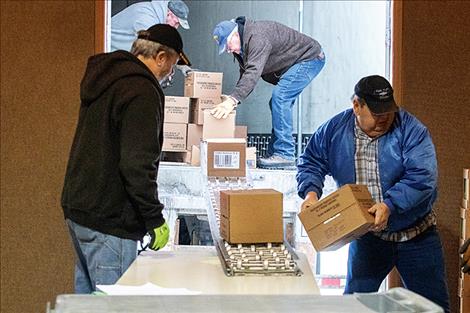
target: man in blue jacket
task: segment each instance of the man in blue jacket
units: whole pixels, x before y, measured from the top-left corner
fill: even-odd
[[[352,108],[340,113],[322,125],[313,135],[304,153],[299,159],[297,178],[299,196],[304,199],[302,210],[307,208],[321,198],[325,175],[331,175],[339,186],[352,183],[366,185],[377,203],[368,211],[375,216],[375,223],[368,233],[351,243],[349,248],[348,269],[345,293],[377,291],[381,283],[393,267],[397,267],[405,287],[435,302],[449,312],[449,303],[442,246],[436,227],[436,218],[433,207],[437,194],[437,165],[435,149],[428,130],[417,118],[404,110],[398,108],[394,100],[392,87],[385,78],[376,75],[362,78],[356,85],[352,101]]]

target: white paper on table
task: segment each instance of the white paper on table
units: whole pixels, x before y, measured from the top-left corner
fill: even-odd
[[[135,286],[114,284],[115,285],[97,285],[98,290],[99,289],[108,295],[197,295],[202,293],[199,291],[192,291],[188,289],[184,288],[167,288],[161,287],[152,283],[148,282],[147,284]]]

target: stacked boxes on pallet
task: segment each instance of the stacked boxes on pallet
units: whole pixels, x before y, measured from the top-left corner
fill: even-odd
[[[463,195],[461,211],[461,236],[460,240],[461,246],[464,241],[470,238],[470,169],[468,168],[463,170]],[[459,280],[459,288],[460,310],[461,313],[465,313],[470,312],[470,273],[465,274],[461,273]]]
[[[162,150],[168,152],[185,152],[186,150],[187,127],[189,119],[190,97],[165,96],[164,137],[164,141]]]
[[[189,73],[185,79],[184,90],[184,97],[166,97],[165,110],[164,143],[163,151],[166,152],[162,158],[165,161],[169,161],[190,163],[194,165],[200,165],[200,141],[211,138],[243,138],[246,140],[247,134],[247,130],[246,126],[235,126],[235,111],[225,119],[217,119],[212,116],[209,109],[214,107],[221,102],[223,73],[194,71]],[[256,151],[249,150],[250,157],[249,161],[251,165],[255,164],[256,156]]]

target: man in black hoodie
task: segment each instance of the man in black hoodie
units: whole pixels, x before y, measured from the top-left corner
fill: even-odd
[[[62,207],[75,249],[78,256],[75,271],[75,293],[90,293],[95,291],[98,284],[114,284],[136,258],[138,241],[148,232],[151,236],[150,248],[156,250],[165,247],[169,237],[169,229],[162,214],[163,206],[158,199],[156,180],[163,138],[164,96],[159,83],[171,74],[175,64],[191,65],[182,50],[184,44],[175,28],[165,24],[157,24],[139,33],[130,53],[122,50],[90,57],[81,86],[81,102],[78,123],[70,154],[62,195]]]

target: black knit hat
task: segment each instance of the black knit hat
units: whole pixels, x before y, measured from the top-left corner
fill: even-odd
[[[390,112],[395,112],[399,110],[395,102],[393,95],[393,89],[389,82],[383,77],[378,75],[363,77],[355,86],[354,93],[360,98],[364,99],[368,107],[372,113],[377,114],[382,114]]]
[[[147,29],[148,34],[142,34],[138,36],[138,39],[144,39],[152,41],[174,49],[179,55],[178,65],[186,65],[190,66],[191,64],[188,58],[183,51],[183,44],[181,36],[175,28],[169,25],[165,24],[156,24]]]

